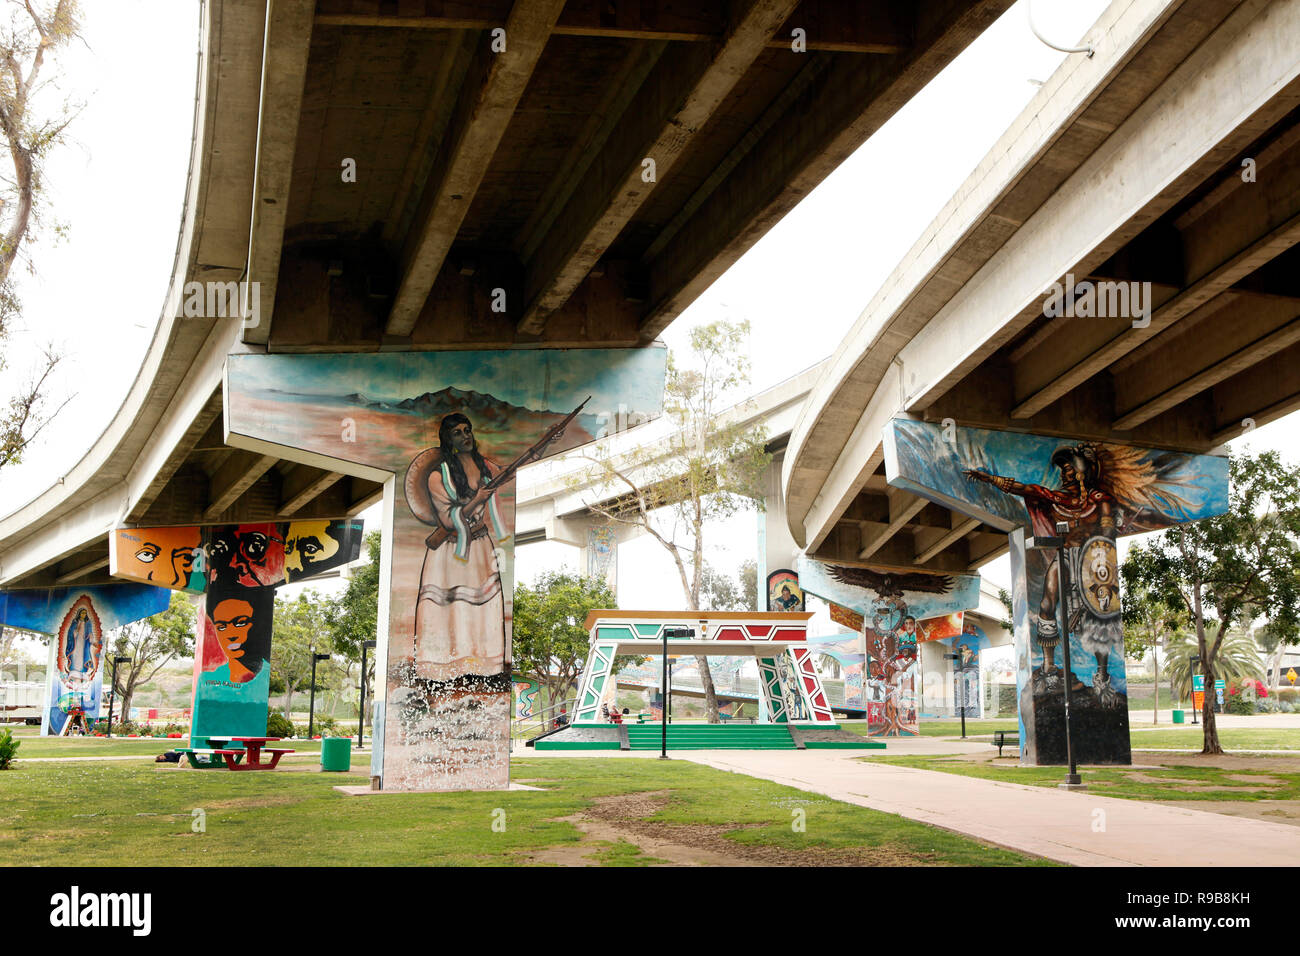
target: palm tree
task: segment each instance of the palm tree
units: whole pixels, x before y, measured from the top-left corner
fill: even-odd
[[[1215,675],[1227,683],[1247,678],[1262,678],[1264,674],[1256,643],[1248,633],[1232,629],[1225,637],[1215,664]],[[1191,659],[1197,652],[1197,643],[1194,634],[1179,632],[1170,638],[1166,651],[1166,672],[1175,695],[1179,700],[1190,700],[1192,696],[1192,675],[1199,672],[1199,668],[1193,668]],[[1212,693],[1214,688],[1207,688],[1207,692]]]

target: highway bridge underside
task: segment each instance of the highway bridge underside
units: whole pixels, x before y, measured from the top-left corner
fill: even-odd
[[[253,278],[272,285],[274,316],[244,336],[278,351],[475,348],[539,345],[644,345],[1011,3],[1007,0],[875,0],[852,4],[807,0],[688,4],[543,0],[453,3],[371,4],[321,0],[311,21],[283,26],[284,88],[302,90],[296,133],[267,163],[285,187],[264,196],[268,254],[253,259]]]

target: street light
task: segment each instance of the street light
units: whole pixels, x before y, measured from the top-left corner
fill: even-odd
[[[666,750],[669,694],[668,681],[668,638],[692,638],[695,633],[694,629],[681,627],[673,628],[665,627],[662,633],[663,638],[661,677],[661,689],[663,697],[661,712],[661,754],[660,759],[667,759]]]
[[[1067,522],[1056,522],[1056,537],[1032,537],[1025,540],[1026,548],[1033,550],[1055,550],[1057,554],[1058,576],[1058,592],[1057,611],[1060,617],[1062,654],[1064,667],[1064,706],[1068,772],[1064,782],[1057,786],[1068,790],[1086,789],[1077,770],[1072,746],[1070,713],[1072,676],[1070,665],[1070,648],[1068,594],[1066,571],[1066,541],[1070,530]],[[1047,663],[1047,649],[1044,647],[1044,667]]]
[[[316,668],[317,662],[331,659],[329,654],[316,653],[313,646],[312,651],[312,667],[311,690],[309,710],[309,726],[308,739],[314,739],[314,701],[316,682]]]
[[[965,716],[966,702],[966,682],[963,677],[961,682],[962,692],[961,696],[962,700],[959,708],[960,712],[962,729],[961,736],[964,740],[966,736]],[[961,660],[961,655],[956,653],[942,655],[944,659],[951,660],[955,662]],[[956,678],[956,666],[954,663],[954,675]]]
[[[108,717],[107,735],[110,739],[112,735],[112,724],[116,682],[117,667],[119,663],[127,663],[133,659],[129,656],[114,656],[112,663],[113,667],[110,690],[110,703]]]
[[[376,640],[368,640],[361,643],[360,705],[359,707],[358,750],[364,746],[364,724],[366,693],[366,673],[367,665],[366,656],[367,649],[374,649],[376,645]]]

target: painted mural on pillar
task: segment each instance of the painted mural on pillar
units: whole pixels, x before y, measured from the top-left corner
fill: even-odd
[[[968,618],[963,623],[959,634],[945,638],[944,642],[958,657],[953,663],[953,714],[961,716],[964,708],[966,718],[976,718],[981,716],[980,652],[990,646],[990,641],[978,624]]]
[[[527,719],[534,714],[541,685],[537,680],[515,677],[513,681],[514,705],[513,718],[517,720]]]
[[[767,577],[768,612],[800,612],[804,610],[804,600],[797,573],[789,569],[782,569],[771,572]]]
[[[115,576],[153,582],[175,590],[205,594],[205,610],[198,623],[193,683],[191,735],[200,747],[208,736],[260,736],[265,734],[270,682],[270,661],[275,592],[279,586],[307,579],[358,559],[365,527],[361,519],[333,519],[216,526],[118,529],[110,535],[110,570]]]
[[[504,789],[508,783],[515,468],[602,436],[619,420],[652,418],[660,414],[667,352],[653,348],[629,350],[535,350],[470,352],[231,356],[227,366],[226,417],[229,445],[272,450],[283,457],[389,483],[385,495],[387,560],[381,568],[383,600],[378,665],[385,676],[376,689],[376,711],[384,721],[371,764],[386,790]]]
[[[1116,536],[1147,531],[1220,513],[1228,507],[1227,459],[1102,443],[966,428],[896,418],[885,433],[886,476],[892,484],[1014,533],[1012,539],[1013,605],[1020,670],[1018,677],[1022,759],[1039,765],[1065,762],[1063,685],[1066,650],[1061,637],[1061,625],[1068,627],[1072,736],[1079,762],[1125,764],[1131,762]],[[1065,568],[1060,568],[1056,551],[1025,550],[1025,532],[1040,537],[1054,536],[1058,522],[1066,525]]]
[[[804,590],[862,617],[865,646],[864,695],[869,736],[914,736],[919,734],[919,708],[917,680],[918,645],[927,625],[932,629],[947,627],[950,616],[978,605],[980,579],[973,575],[939,575],[915,572],[900,573],[867,568],[830,565],[801,556],[796,565]],[[839,616],[850,619],[842,610]]]
[[[42,715],[41,735],[60,735],[71,713],[81,711],[91,722],[98,717],[103,695],[103,662],[110,630],[166,610],[169,599],[166,589],[141,585],[127,584],[0,592],[0,625],[51,635],[47,673],[47,696]]]
[[[594,579],[606,582],[612,590],[617,590],[617,539],[614,527],[599,526],[588,529],[587,552],[587,575]]]

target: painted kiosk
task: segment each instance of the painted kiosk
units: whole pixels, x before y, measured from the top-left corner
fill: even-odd
[[[537,739],[534,745],[537,750],[660,750],[663,730],[661,723],[627,724],[612,723],[602,715],[602,704],[613,702],[616,686],[615,659],[624,655],[657,657],[664,653],[715,656],[754,656],[769,722],[756,724],[668,724],[668,749],[786,749],[841,748],[882,749],[884,745],[849,734],[838,727],[814,664],[806,627],[813,613],[755,612],[592,610],[584,623],[591,637],[591,648],[582,676],[570,726]],[[667,636],[682,630],[691,632],[689,637]]]

